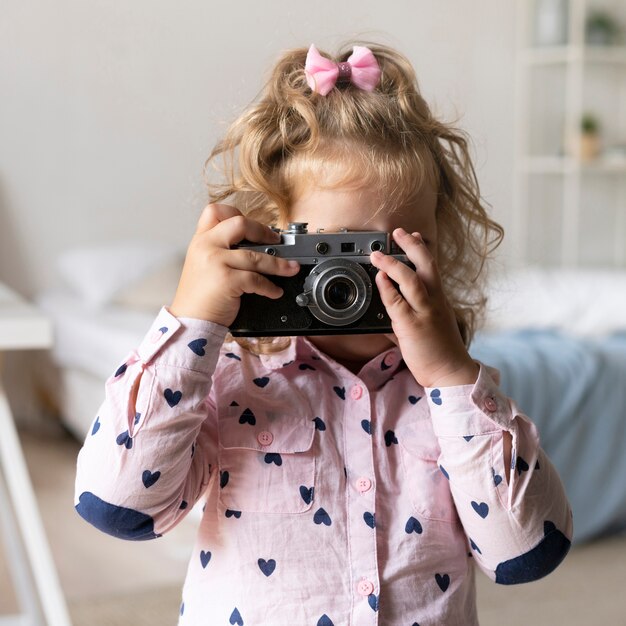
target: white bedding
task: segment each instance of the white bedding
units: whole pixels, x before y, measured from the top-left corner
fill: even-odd
[[[37,299],[39,306],[52,318],[54,330],[54,346],[52,352],[55,363],[61,367],[82,370],[104,381],[120,364],[129,351],[137,347],[158,312],[150,313],[131,310],[116,306],[110,306],[95,310],[75,295],[60,293],[46,293]]]
[[[599,337],[626,330],[626,271],[622,269],[591,268],[577,269],[526,267],[522,269],[503,271],[493,277],[490,285],[485,329],[491,331],[522,329],[545,329],[558,330],[570,335],[586,337]]]

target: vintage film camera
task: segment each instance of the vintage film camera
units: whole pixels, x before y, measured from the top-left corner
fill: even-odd
[[[267,276],[284,290],[283,296],[276,300],[252,294],[242,295],[240,311],[229,329],[233,336],[269,336],[391,333],[391,323],[380,297],[374,278],[378,270],[368,261],[371,251],[379,250],[413,267],[405,254],[400,254],[389,233],[377,231],[351,231],[344,229],[329,234],[320,229],[315,233],[307,233],[307,223],[289,223],[287,230],[277,230],[281,235],[281,242],[275,245],[259,245],[243,242],[234,247],[245,248],[299,261],[300,272],[293,277]]]

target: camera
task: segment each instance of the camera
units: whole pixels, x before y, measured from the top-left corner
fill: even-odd
[[[344,229],[328,234],[321,229],[314,233],[307,233],[307,223],[291,222],[286,230],[273,229],[282,236],[279,244],[259,245],[244,241],[233,247],[245,248],[288,259],[296,259],[300,264],[300,271],[293,277],[267,276],[272,281],[283,289],[284,293],[279,299],[272,299],[253,294],[242,294],[239,313],[229,328],[232,336],[271,336],[391,333],[391,321],[382,302],[374,279],[378,270],[368,261],[371,251],[381,251],[412,267],[407,257],[401,253],[388,233],[380,231],[352,231]]]

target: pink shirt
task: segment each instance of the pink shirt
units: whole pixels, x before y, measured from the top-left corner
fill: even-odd
[[[199,626],[411,626],[476,624],[474,563],[499,583],[510,584],[536,579],[552,571],[566,555],[572,534],[571,513],[560,479],[539,445],[536,428],[497,387],[494,371],[482,366],[476,384],[425,390],[412,377],[396,347],[376,356],[355,375],[322,353],[304,337],[294,338],[287,350],[260,358],[225,340],[227,329],[204,321],[174,318],[164,307],[144,340],[107,382],[105,400],[79,454],[75,503],[80,514],[101,530],[126,539],[148,539],[162,535],[177,524],[200,498],[206,501],[183,592],[179,624]],[[510,480],[506,480],[502,445],[504,429],[512,433],[514,450]],[[136,403],[131,391],[140,379]]]

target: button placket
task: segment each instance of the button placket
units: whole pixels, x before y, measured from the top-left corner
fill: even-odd
[[[351,480],[346,493],[348,508],[348,530],[351,546],[351,573],[355,598],[353,606],[351,623],[375,626],[377,622],[377,613],[372,610],[371,598],[378,586],[378,566],[376,558],[376,529],[364,521],[364,517],[368,512],[371,516],[375,510],[375,478],[374,464],[375,442],[373,404],[368,387],[360,379],[350,386],[347,394],[351,401],[346,408],[344,427],[346,462]]]

